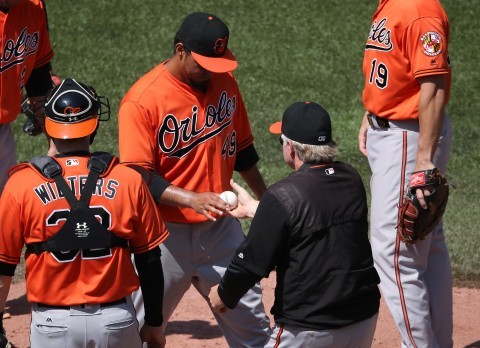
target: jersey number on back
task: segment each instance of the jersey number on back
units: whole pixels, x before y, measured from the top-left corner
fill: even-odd
[[[81,253],[81,258],[85,260],[92,259],[96,259],[110,257],[112,253],[110,248],[102,248],[98,249],[89,249],[77,250],[61,251],[51,252],[51,255],[60,263],[72,262],[75,260],[79,253]],[[94,207],[90,207],[95,216],[99,219],[99,221],[107,230],[111,225],[111,215],[103,206],[96,206]],[[67,208],[63,210],[55,210],[47,219],[47,226],[51,226],[58,225],[59,221],[66,220],[70,212]]]
[[[369,79],[369,83],[371,84],[375,81],[376,86],[382,89],[383,89],[387,86],[388,82],[388,71],[387,66],[383,63],[379,62],[377,65],[377,59],[373,59],[371,63],[371,70]]]

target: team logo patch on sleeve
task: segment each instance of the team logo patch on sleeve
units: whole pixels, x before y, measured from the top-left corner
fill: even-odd
[[[435,32],[427,32],[421,36],[420,40],[422,43],[424,49],[423,53],[429,56],[434,56],[438,55],[442,52],[441,35]]]

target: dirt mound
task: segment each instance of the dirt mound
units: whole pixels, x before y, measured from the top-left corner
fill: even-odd
[[[192,286],[181,302],[171,319],[167,331],[167,347],[184,347],[195,348],[228,347],[207,305]],[[454,347],[462,347],[469,348],[480,347],[480,289],[453,288],[454,302]],[[10,317],[3,320],[9,339],[20,348],[29,348],[30,307],[26,300],[25,283],[18,283],[12,285],[6,306],[6,312]],[[373,347],[400,347],[400,338],[392,319],[384,303],[382,301],[374,340]],[[275,284],[274,274],[262,281],[265,307],[269,310],[273,303],[273,291]]]

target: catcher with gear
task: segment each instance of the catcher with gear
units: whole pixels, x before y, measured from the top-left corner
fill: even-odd
[[[98,95],[93,87],[69,78],[64,80],[50,92],[45,101],[45,133],[52,137],[59,154],[55,156],[40,156],[11,168],[0,202],[0,313],[4,310],[12,279],[22,256],[22,250],[26,245],[25,262],[26,294],[31,306],[30,347],[35,348],[85,347],[94,345],[99,348],[141,348],[142,341],[163,346],[165,341],[162,328],[163,273],[159,245],[168,235],[147,186],[136,172],[124,165],[118,163],[118,158],[105,152],[90,152],[90,145],[101,121],[108,121],[110,114],[108,98]],[[139,328],[130,294],[141,287],[145,308],[144,324]],[[0,348],[7,347],[8,339],[0,333]],[[136,272],[131,258],[135,260]]]
[[[413,172],[410,178],[407,193],[398,211],[399,216],[398,221],[397,232],[401,240],[407,244],[412,244],[419,240],[421,240],[432,231],[439,222],[445,211],[448,200],[449,192],[449,187],[445,176],[437,167],[433,169]],[[417,189],[425,188],[427,187],[431,189],[424,193],[424,203],[419,200],[416,193]]]

